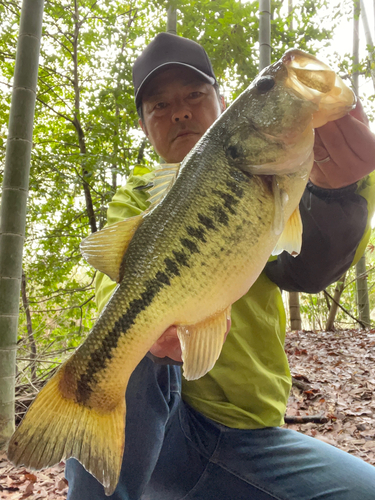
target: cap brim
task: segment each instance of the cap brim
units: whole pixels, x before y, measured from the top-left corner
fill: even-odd
[[[206,81],[212,85],[217,81],[214,78],[199,70],[195,67],[191,65],[185,63],[179,62],[168,62],[160,65],[152,70],[141,83],[135,95],[135,101],[137,109],[139,107],[141,97],[141,93],[147,83],[163,68],[170,66],[175,66],[177,65],[186,67],[201,75]]]

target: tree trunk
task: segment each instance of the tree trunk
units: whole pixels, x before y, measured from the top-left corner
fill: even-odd
[[[75,99],[75,108],[73,124],[75,126],[78,138],[80,153],[85,156],[86,154],[86,149],[85,136],[80,121],[80,93],[78,71],[78,44],[80,25],[79,21],[78,0],[74,0],[74,23],[75,28],[74,32],[73,49],[73,75]],[[82,178],[83,188],[85,196],[86,208],[89,220],[91,231],[93,233],[97,231],[96,219],[91,195],[90,186],[86,180],[88,172],[83,165],[82,170]]]
[[[353,90],[358,97],[358,85],[359,75],[358,71],[359,59],[359,27],[360,5],[360,0],[354,0],[353,5],[353,65],[355,69],[353,72]]]
[[[175,7],[169,6],[167,12],[167,27],[166,31],[169,33],[177,35],[177,12]]]
[[[288,0],[288,16],[292,17],[291,18],[289,28],[290,31],[293,30],[293,16],[292,18],[293,12],[293,0]]]
[[[370,315],[369,300],[367,278],[365,253],[356,265],[356,278],[357,292],[358,314],[360,321],[366,325],[366,327],[371,326]]]
[[[14,430],[14,421],[16,354],[23,248],[25,233],[26,215],[33,127],[41,36],[44,4],[44,0],[23,0],[21,10],[20,27],[17,48],[12,99],[10,112],[1,208],[0,245],[0,450],[5,446]]]
[[[298,331],[302,329],[301,322],[300,308],[299,297],[299,293],[297,292],[289,292],[289,304],[290,318],[290,322],[291,330],[294,331]]]
[[[271,64],[271,26],[270,22],[271,18],[271,0],[259,0],[259,49],[260,53],[259,70],[261,70]]]
[[[366,12],[365,7],[363,0],[361,0],[360,3],[361,12],[360,12],[363,24],[368,52],[370,62],[369,66],[374,88],[375,90],[375,71],[373,65],[375,61],[374,54],[374,47],[372,38],[369,26]]]
[[[370,325],[369,303],[365,256],[364,254],[356,266],[356,274],[357,278],[356,282],[357,290],[357,297],[359,320],[366,325]],[[353,28],[353,62],[355,69],[353,73],[353,84],[356,95],[358,96],[359,84],[359,76],[358,72],[359,58],[359,18],[361,11],[361,0],[354,0],[354,8],[353,15],[354,19]]]
[[[345,284],[346,272],[336,284],[333,299],[334,299],[331,304],[328,317],[326,324],[325,331],[334,331],[334,323],[337,312],[339,305],[340,298],[344,289]]]

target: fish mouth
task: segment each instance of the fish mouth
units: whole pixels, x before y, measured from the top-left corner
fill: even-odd
[[[286,52],[282,58],[282,62],[284,63],[288,70],[289,77],[298,81],[295,84],[303,85],[309,88],[315,94],[331,92],[334,87],[336,82],[336,75],[334,71],[330,69],[327,65],[309,54],[304,53],[297,49],[293,49]]]
[[[314,115],[313,122],[314,129],[323,125],[328,121],[336,120],[346,115],[349,111],[355,107],[356,101],[356,96],[345,84],[339,76],[327,65],[314,56],[301,51],[297,49],[291,49],[284,54],[282,61],[287,70],[288,74],[285,84],[306,99],[318,105],[319,109]]]

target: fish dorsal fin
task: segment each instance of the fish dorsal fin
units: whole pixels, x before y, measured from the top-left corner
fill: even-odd
[[[180,163],[174,163],[172,164],[161,164],[155,171],[155,176],[153,180],[153,185],[148,191],[150,196],[148,200],[150,203],[150,207],[153,207],[159,203],[169,191],[172,187],[174,183],[178,173],[180,167]]]
[[[81,252],[86,261],[96,269],[109,276],[113,281],[120,282],[122,278],[120,275],[120,269],[122,260],[128,246],[136,230],[142,222],[144,213],[141,215],[135,216],[108,226],[100,231],[92,234],[83,240],[80,245]]]
[[[199,323],[194,325],[179,325],[177,328],[177,334],[181,344],[184,376],[187,380],[194,380],[200,378],[212,369],[221,352],[227,328],[227,320],[230,316],[230,305],[225,311],[210,317]]]
[[[302,244],[302,230],[303,232],[302,222],[299,210],[299,207],[297,207],[292,214],[287,222],[278,242],[271,255],[279,255],[282,251],[286,251],[295,257],[300,253]]]

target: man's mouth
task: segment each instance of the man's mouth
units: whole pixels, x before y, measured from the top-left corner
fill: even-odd
[[[177,139],[181,137],[184,137],[190,135],[195,135],[198,133],[190,130],[182,130],[184,131],[180,131],[176,136],[175,139]]]

